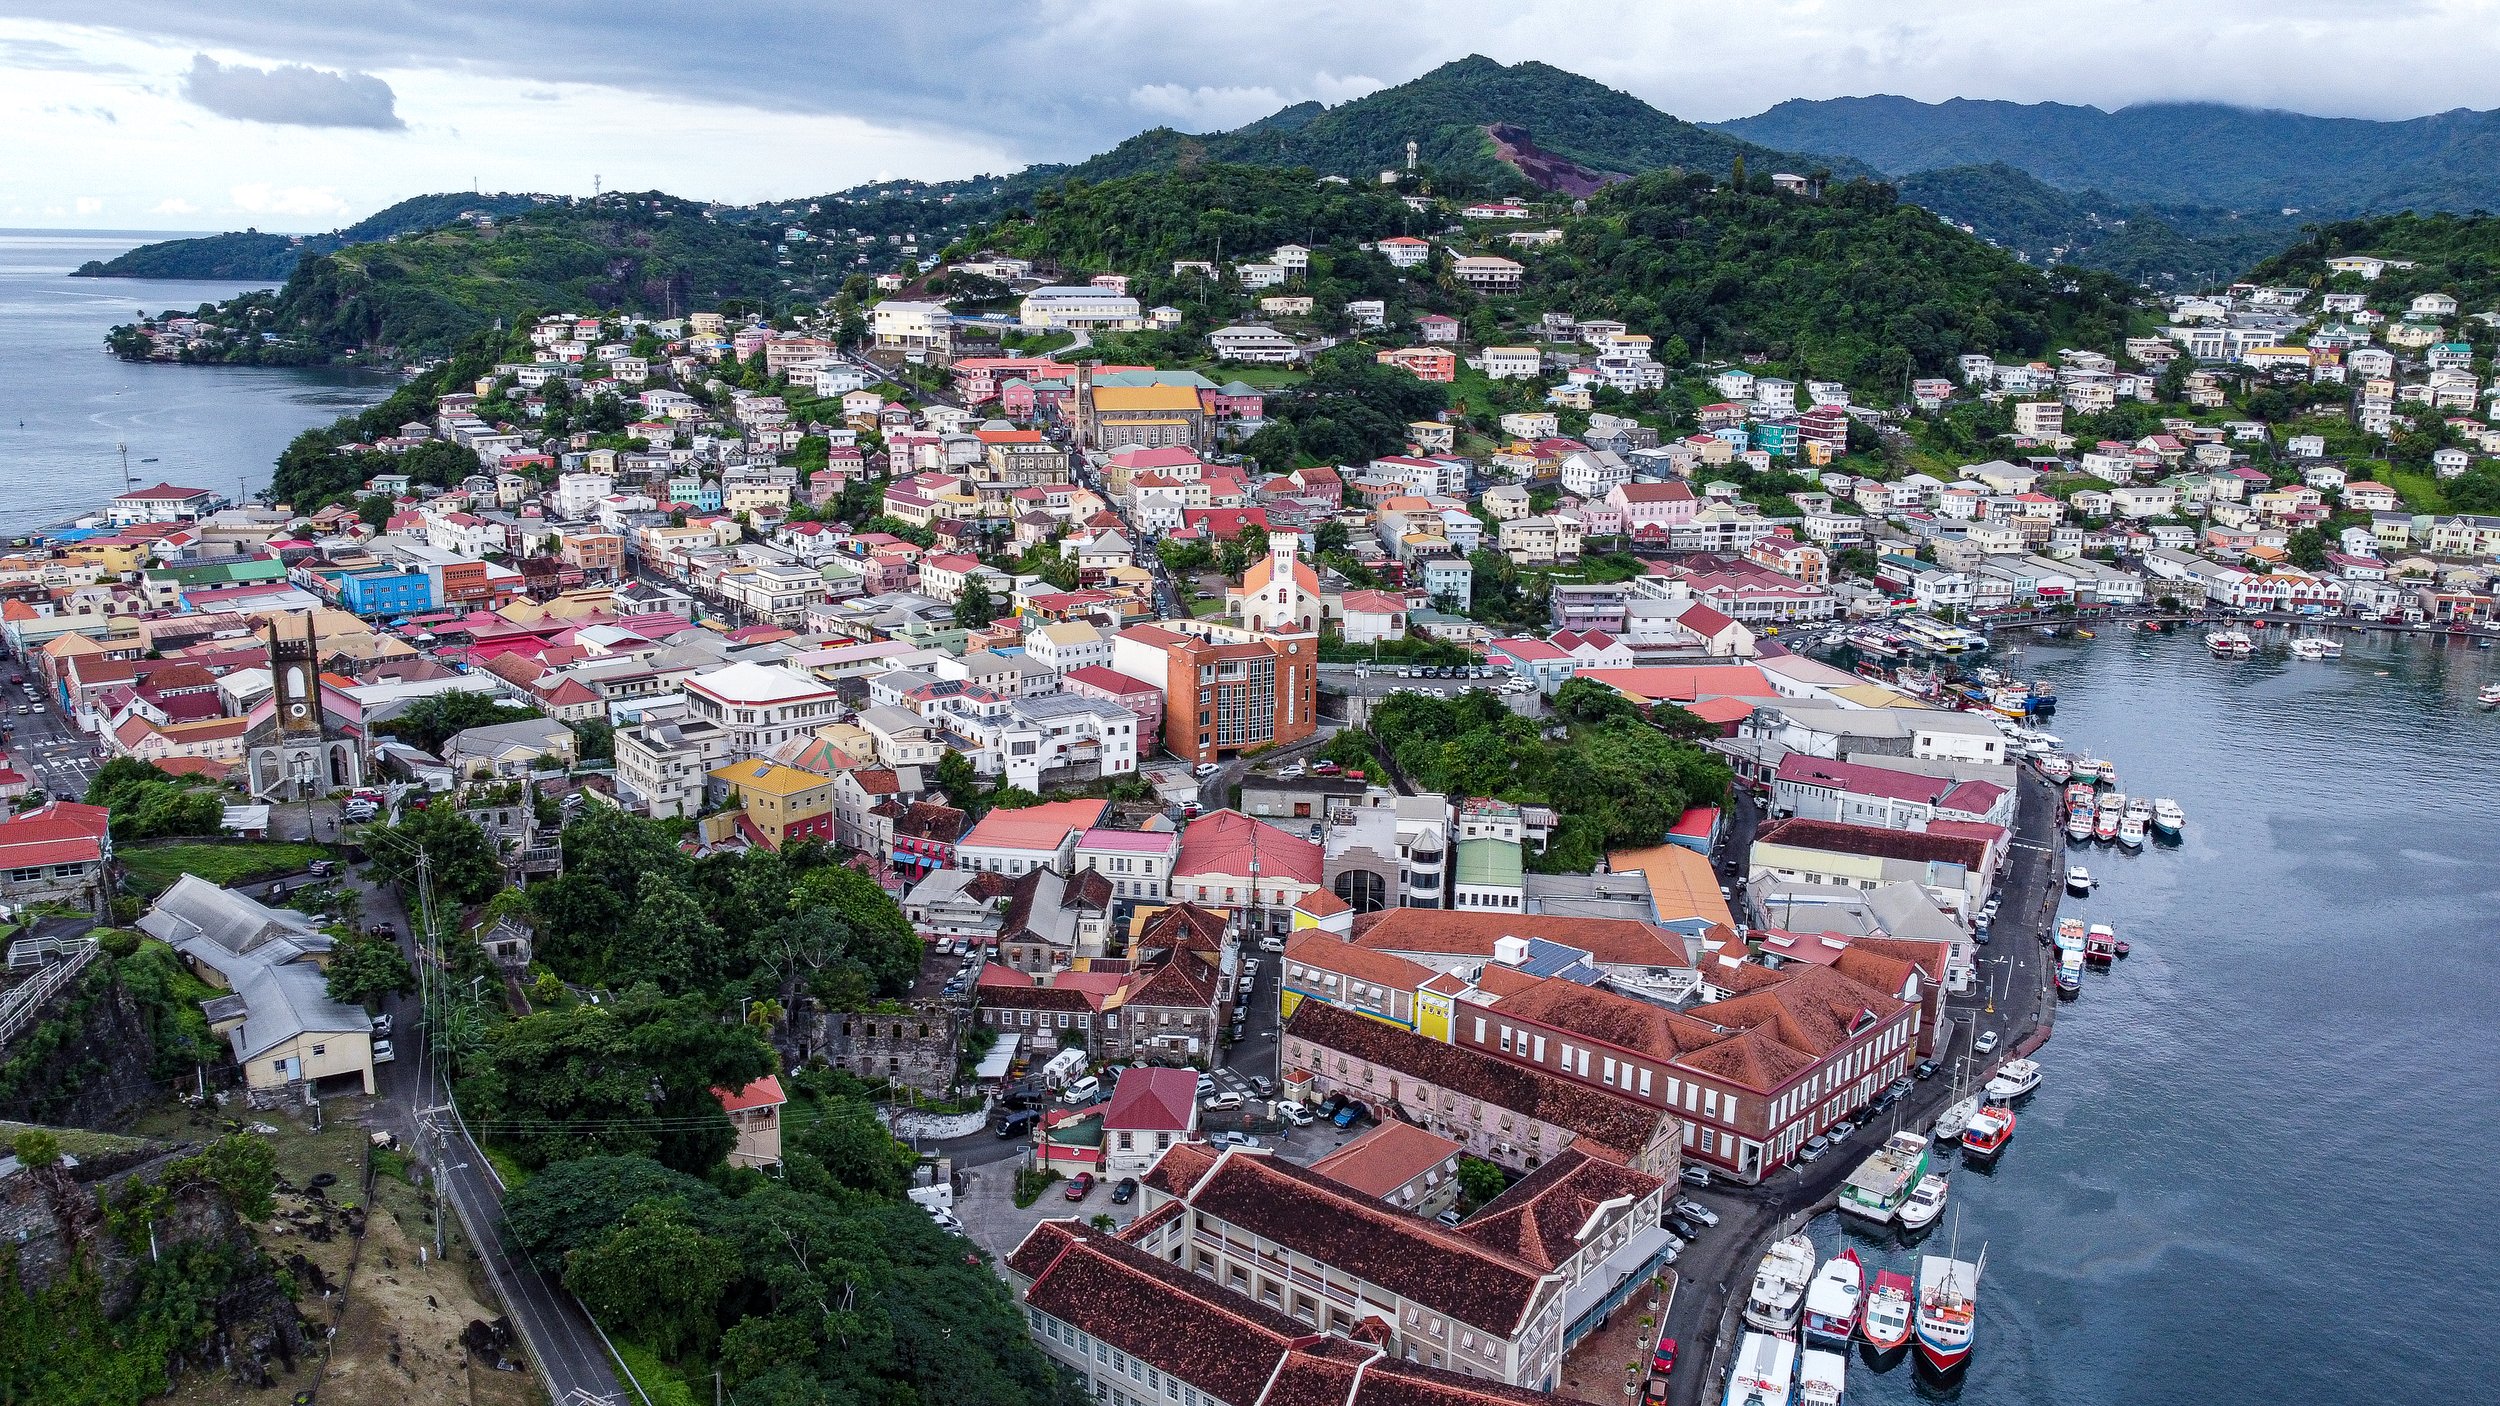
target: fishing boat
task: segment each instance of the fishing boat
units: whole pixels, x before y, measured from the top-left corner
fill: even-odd
[[[1862,1265],[1854,1250],[1845,1249],[1824,1264],[1809,1283],[1804,1303],[1804,1324],[1808,1342],[1827,1341],[1845,1345],[1856,1329],[1864,1283]]]
[[[2078,807],[2070,813],[2065,831],[2070,842],[2079,844],[2091,840],[2094,828],[2094,814],[2089,808]]]
[[[1941,1173],[1930,1173],[1921,1180],[1901,1209],[1898,1219],[1903,1228],[1909,1230],[1923,1229],[1941,1214],[1948,1196],[1949,1179]]]
[[[2070,952],[2080,953],[2084,949],[2087,932],[2085,921],[2079,917],[2069,916],[2060,919],[2053,941],[2061,955]]]
[[[2078,771],[2075,779],[2066,785],[2064,795],[2065,806],[2070,811],[2079,806],[2090,808],[2097,806],[2097,788],[2090,777],[2084,776]],[[2069,763],[2078,767],[2087,763]]]
[[[2115,839],[2122,849],[2141,850],[2146,842],[2147,830],[2146,821],[2129,812],[2121,818],[2116,829]]]
[[[1980,1108],[1962,1134],[1960,1141],[1966,1157],[1981,1161],[1991,1161],[2001,1153],[2013,1134],[2017,1120],[2013,1110],[1999,1105],[1989,1104]]]
[[[2218,657],[2242,657],[2251,654],[2254,648],[2253,642],[2245,632],[2237,630],[2224,630],[2207,635],[2206,643],[2210,651]]]
[[[2500,682],[2483,686],[2477,694],[2477,704],[2485,710],[2500,708]]]
[[[2122,813],[2116,809],[2104,807],[2098,814],[2093,826],[2093,837],[2097,842],[2108,843],[2115,840],[2123,818]]]
[[[1838,1210],[1881,1224],[1892,1220],[1925,1170],[1930,1152],[1927,1138],[1913,1131],[1896,1131],[1852,1172],[1838,1194]],[[1809,1323],[1814,1308],[1809,1294]]]
[[[1839,1406],[1845,1386],[1846,1358],[1844,1352],[1808,1346],[1800,1356],[1797,1395],[1798,1406]]]
[[[1897,1350],[1908,1341],[1913,1331],[1916,1285],[1910,1276],[1894,1270],[1882,1270],[1877,1273],[1861,1318],[1861,1335],[1879,1354]]]
[[[2072,998],[2081,992],[2082,953],[2076,952],[2063,954],[2054,977],[2055,988],[2061,998]]]
[[[2044,753],[2037,758],[2035,764],[2041,775],[2052,783],[2064,783],[2072,776],[2073,768],[2070,759],[2059,753],[2053,751]]]
[[[2038,1062],[2027,1058],[2016,1058],[2004,1064],[1986,1086],[1986,1094],[1991,1101],[2006,1103],[2034,1092],[2042,1081],[2044,1070]]]
[[[2156,834],[2168,839],[2177,840],[2183,834],[2184,813],[2176,801],[2168,798],[2156,798],[2153,803],[2152,827]]]
[[[2149,824],[2153,815],[2153,803],[2151,799],[2138,796],[2127,801],[2125,808],[2125,815],[2140,822]]]
[[[1723,1406],[1790,1406],[1793,1392],[1796,1346],[1789,1338],[1768,1332],[1746,1332],[1740,1339],[1723,1398]]]
[[[2080,897],[2089,895],[2094,887],[2094,881],[2087,867],[2078,864],[2069,866],[2066,877],[2066,888],[2068,893]]]
[[[1811,1240],[1799,1233],[1776,1242],[1765,1255],[1759,1267],[1744,1313],[1746,1322],[1766,1332],[1784,1334],[1796,1331],[1806,1286],[1814,1271],[1816,1258]]]
[[[2113,962],[2121,945],[2115,937],[2114,931],[2108,924],[2092,924],[2088,930],[2084,952],[2086,963],[2106,966]]]
[[[1947,1256],[1921,1256],[1915,1329],[1920,1358],[1938,1373],[1949,1372],[1967,1363],[1975,1334],[1978,1285],[1985,1258],[1984,1248],[1978,1264]]]

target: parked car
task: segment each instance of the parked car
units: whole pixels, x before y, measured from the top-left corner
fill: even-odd
[[[1462,1218],[1454,1208],[1442,1212],[1435,1218],[1437,1223],[1445,1227],[1456,1228],[1461,1224]]]
[[[1670,1238],[1680,1240],[1688,1244],[1693,1241],[1699,1239],[1706,1228],[1678,1216],[1670,1215],[1661,1223],[1669,1233]]]
[[[1065,1103],[1072,1105],[1082,1104],[1094,1098],[1101,1090],[1101,1081],[1097,1078],[1089,1075],[1075,1080],[1067,1087],[1062,1096]]]
[[[1038,1112],[1031,1110],[1016,1110],[1003,1113],[996,1118],[992,1125],[996,1137],[1002,1140],[1015,1138],[1028,1133],[1038,1119]]]
[[[1090,1172],[1080,1172],[1070,1180],[1065,1194],[1065,1199],[1072,1202],[1083,1200],[1091,1191],[1096,1183],[1095,1175]]]
[[[1900,1077],[1887,1086],[1884,1092],[1896,1100],[1910,1093],[1914,1087],[1914,1080],[1908,1077]]]
[[[1133,1199],[1139,1188],[1139,1180],[1132,1176],[1121,1179],[1113,1188],[1110,1194],[1111,1204],[1126,1204]]]
[[[1680,1198],[1673,1203],[1672,1209],[1675,1214],[1706,1227],[1715,1227],[1719,1221],[1719,1215],[1692,1198]]]
[[[1349,1101],[1349,1096],[1341,1092],[1329,1094],[1318,1109],[1320,1116],[1331,1118]]]
[[[392,1017],[386,1013],[372,1017],[372,1035],[379,1037],[386,1037],[390,1035],[392,1030]]]
[[[329,877],[334,871],[335,867],[334,862],[326,859],[313,860],[308,866],[308,872],[316,877]]]
[[[1348,1102],[1337,1113],[1331,1122],[1340,1129],[1350,1128],[1368,1114],[1365,1106],[1359,1102]]]
[[[1999,1035],[1995,1030],[1981,1032],[1973,1042],[1974,1053],[1985,1055],[1992,1053],[1998,1047]]]
[[[1678,1354],[1678,1340],[1670,1337],[1661,1337],[1653,1353],[1652,1371],[1662,1378],[1672,1373]]]
[[[1215,1135],[1210,1141],[1218,1147],[1236,1147],[1254,1149],[1264,1146],[1257,1137],[1239,1132],[1227,1131]]]
[[[1938,1072],[1939,1066],[1937,1061],[1931,1059],[1922,1060],[1914,1067],[1913,1076],[1917,1081],[1924,1081],[1932,1077]]]
[[[1290,1125],[1296,1127],[1308,1126],[1316,1120],[1315,1116],[1305,1104],[1290,1101],[1277,1104],[1277,1115]]]
[[[1210,762],[1197,764],[1193,769],[1193,775],[1200,778],[1204,778],[1212,776],[1220,769],[1218,764]]]
[[[1831,1139],[1826,1135],[1815,1135],[1807,1140],[1798,1153],[1798,1160],[1809,1163],[1820,1158],[1831,1145]]]
[[[1218,1087],[1211,1073],[1202,1072],[1198,1075],[1197,1084],[1197,1093],[1202,1097],[1214,1091]]]
[[[1696,1187],[1707,1188],[1713,1184],[1712,1176],[1708,1168],[1697,1166],[1685,1166],[1680,1173],[1680,1179],[1683,1184]]]
[[[1244,1101],[1240,1094],[1231,1092],[1222,1092],[1201,1100],[1202,1109],[1212,1112],[1223,1112],[1239,1109]]]
[[[1273,1094],[1275,1086],[1270,1079],[1262,1075],[1253,1075],[1249,1081],[1253,1093],[1260,1098],[1268,1098]]]
[[[391,1062],[396,1056],[390,1040],[386,1039],[377,1039],[372,1042],[371,1049],[372,1062],[376,1065]]]
[[[1852,1136],[1859,1126],[1856,1122],[1846,1119],[1835,1122],[1825,1133],[1832,1146],[1837,1146]]]

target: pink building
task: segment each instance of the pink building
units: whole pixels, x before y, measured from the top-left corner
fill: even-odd
[[[1691,489],[1683,483],[1623,483],[1611,489],[1605,501],[1622,513],[1624,531],[1637,539],[1664,539],[1673,527],[1690,522],[1696,514],[1698,503]]]
[[[1062,686],[1065,692],[1109,702],[1128,710],[1138,718],[1136,744],[1137,754],[1140,758],[1151,756],[1159,746],[1165,703],[1164,694],[1151,684],[1099,665],[1088,665],[1072,670],[1063,677]]]

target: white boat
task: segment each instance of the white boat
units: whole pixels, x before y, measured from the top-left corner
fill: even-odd
[[[2123,849],[2140,850],[2145,844],[2147,832],[2146,822],[2130,812],[2121,818],[2116,829],[2115,840]]]
[[[2309,636],[2292,640],[2289,651],[2296,657],[2307,660],[2322,660],[2340,657],[2343,652],[2343,645],[2334,639],[2322,636]]]
[[[2027,1058],[2016,1058],[2005,1063],[1985,1087],[1988,1098],[1996,1102],[2006,1102],[2029,1094],[2037,1089],[2042,1081],[2044,1070],[2038,1062]]]
[[[2149,823],[2153,816],[2153,803],[2149,798],[2137,797],[2129,800],[2125,807],[2124,815],[2143,823]]]
[[[1948,1372],[1966,1363],[1975,1333],[1978,1284],[1985,1260],[1984,1250],[1977,1264],[1945,1256],[1921,1256],[1915,1335],[1920,1356],[1937,1372]]]
[[[2155,832],[2169,839],[2178,839],[2183,832],[2184,812],[2174,800],[2167,798],[2156,798],[2153,804],[2152,825]]]
[[[1981,1100],[1973,1095],[1950,1105],[1940,1113],[1933,1130],[1936,1142],[1943,1143],[1957,1141],[1981,1107]]]
[[[2086,866],[2078,864],[2069,866],[2066,878],[2066,887],[2068,892],[2076,896],[2088,896],[2094,886],[2094,881]]]
[[[2239,657],[2252,654],[2254,646],[2249,636],[2242,631],[2226,630],[2207,635],[2205,643],[2217,657]]]
[[[1795,1332],[1799,1323],[1806,1286],[1814,1272],[1816,1257],[1811,1240],[1799,1233],[1776,1242],[1765,1255],[1759,1267],[1744,1313],[1745,1322],[1768,1333],[1785,1334]]]
[[[2036,761],[2036,766],[2042,776],[2053,783],[2063,783],[2073,775],[2073,763],[2061,754],[2052,751],[2041,754]]]
[[[1805,1297],[1804,1323],[1808,1341],[1828,1341],[1845,1345],[1856,1331],[1864,1284],[1863,1268],[1854,1250],[1844,1250],[1825,1263],[1809,1283]]]
[[[2079,807],[2070,814],[2066,828],[2067,837],[2071,843],[2082,843],[2091,840],[2094,828],[2094,815],[2091,810]]]
[[[2478,693],[2477,702],[2480,707],[2487,710],[2500,708],[2500,682],[2483,686]]]
[[[1931,1173],[1922,1179],[1898,1213],[1898,1221],[1906,1230],[1918,1230],[1930,1224],[1941,1214],[1948,1196],[1949,1179],[1941,1173]],[[1872,1315],[1875,1306],[1870,1302],[1867,1312]]]
[[[1797,1395],[1798,1406],[1839,1406],[1844,1391],[1846,1364],[1845,1353],[1810,1346],[1801,1354]]]
[[[1897,1271],[1883,1270],[1877,1273],[1862,1316],[1862,1336],[1879,1353],[1888,1353],[1901,1347],[1910,1339],[1915,1308],[1915,1284],[1908,1276]]]
[[[1929,1139],[1915,1131],[1901,1130],[1890,1134],[1883,1146],[1867,1157],[1851,1174],[1838,1193],[1838,1210],[1881,1224],[1891,1221],[1928,1165]],[[1814,1308],[1809,1291],[1808,1322],[1812,1327]]]
[[[2104,843],[2114,841],[2122,821],[2122,814],[2115,810],[2105,807],[2099,813],[2093,825],[2093,838]]]
[[[1790,1339],[1769,1332],[1747,1332],[1740,1338],[1723,1399],[1723,1406],[1790,1406],[1793,1396],[1796,1346]]]

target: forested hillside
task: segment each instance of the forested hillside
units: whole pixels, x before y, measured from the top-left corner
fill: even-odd
[[[2061,262],[2106,271],[2137,281],[2184,280],[2192,284],[2232,276],[2298,237],[2299,217],[2127,204],[2094,190],[2068,194],[2004,162],[1914,172],[1899,181],[1902,198],[1970,226],[1975,233],[2044,267]]]
[[[500,218],[535,208],[545,197],[497,193],[455,192],[412,197],[348,226],[323,234],[296,236],[246,231],[146,244],[108,261],[88,261],[75,276],[166,279],[285,279],[303,257],[333,252],[348,245],[429,230],[456,221],[463,212],[477,211]]]
[[[2259,282],[2314,285],[2327,281],[2326,259],[2342,254],[2373,254],[2416,263],[2413,269],[2387,269],[2377,282],[2366,285],[2380,306],[2399,306],[2417,292],[2453,293],[2468,314],[2500,307],[2500,217],[2408,214],[2331,224],[2314,230],[2309,238],[2258,265],[2248,276]]]
[[[995,225],[982,242],[1000,250],[1052,262],[1067,270],[1167,273],[1172,260],[1252,259],[1290,241],[1317,248],[1339,240],[1368,241],[1391,235],[1426,233],[1438,222],[1375,188],[1318,182],[1311,171],[1236,165],[1204,165],[1171,172],[1141,174],[1094,183],[1079,181],[1035,193],[1028,212]]]

